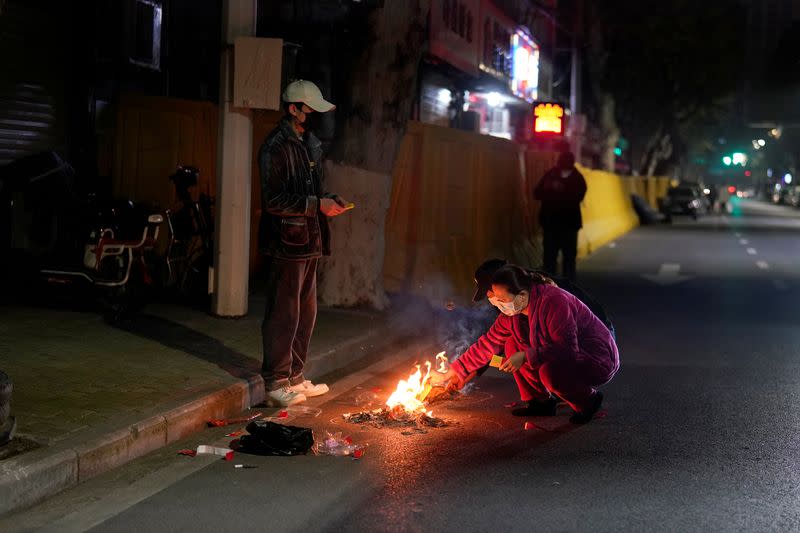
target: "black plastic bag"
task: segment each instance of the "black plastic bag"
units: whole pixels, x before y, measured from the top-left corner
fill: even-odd
[[[268,421],[258,420],[252,422],[245,427],[249,434],[242,436],[239,443],[239,451],[251,454],[273,456],[289,456],[305,454],[310,451],[314,443],[312,429],[274,423]]]

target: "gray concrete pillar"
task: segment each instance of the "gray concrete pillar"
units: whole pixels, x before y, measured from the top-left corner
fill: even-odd
[[[227,45],[222,55],[221,64],[218,144],[215,253],[212,310],[215,315],[223,317],[240,317],[246,315],[248,310],[251,192],[252,138],[252,117],[250,109],[234,107],[233,102],[233,43],[237,37],[255,35],[256,3],[252,0],[224,0],[222,7],[222,33]]]

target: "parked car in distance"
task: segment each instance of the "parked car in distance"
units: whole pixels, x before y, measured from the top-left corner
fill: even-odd
[[[673,216],[678,215],[690,216],[695,220],[708,212],[708,201],[702,190],[699,186],[687,185],[678,185],[680,186],[669,189],[665,198],[661,199],[660,206],[660,210],[668,223],[672,221]]]

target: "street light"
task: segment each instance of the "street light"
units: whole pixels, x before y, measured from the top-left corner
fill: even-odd
[[[758,141],[757,142],[760,147],[764,147],[766,145],[766,141],[763,139],[758,139]]]
[[[793,177],[791,173],[786,173],[784,176],[784,181],[787,185],[792,183]]]

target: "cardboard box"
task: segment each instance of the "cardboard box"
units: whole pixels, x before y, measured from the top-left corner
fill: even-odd
[[[283,50],[283,39],[247,37],[240,37],[235,40],[234,49],[233,100],[234,107],[276,110],[280,110],[281,79]]]

